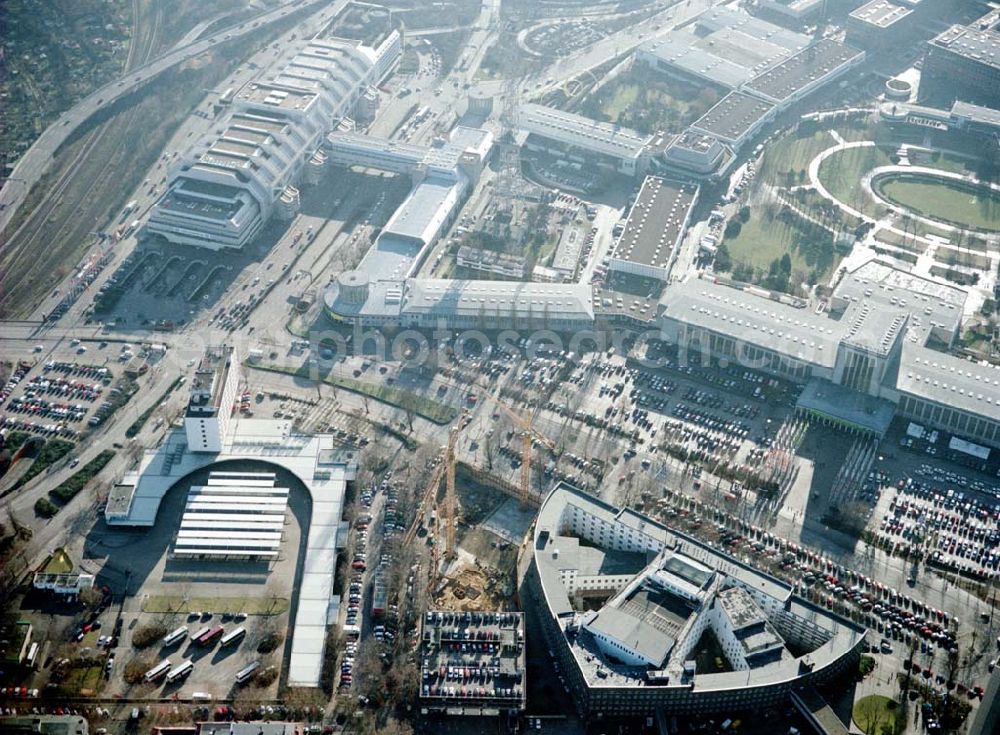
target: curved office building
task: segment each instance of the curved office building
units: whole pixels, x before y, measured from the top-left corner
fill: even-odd
[[[620,510],[566,484],[560,484],[542,504],[534,531],[533,558],[525,582],[526,603],[537,606],[549,650],[581,716],[588,720],[624,716],[729,714],[786,704],[794,691],[829,682],[856,669],[866,629],[796,596],[787,584],[685,534],[630,510]],[[695,660],[706,631],[712,631],[726,659],[718,672],[698,671]]]

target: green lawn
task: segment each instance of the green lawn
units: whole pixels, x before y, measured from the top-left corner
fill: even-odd
[[[818,239],[796,224],[802,221],[794,216],[786,220],[780,217],[772,218],[767,213],[760,215],[752,215],[736,237],[724,239],[733,263],[746,263],[758,269],[766,269],[770,263],[788,253],[792,262],[792,270],[810,271],[818,268],[824,274],[829,273],[839,259],[813,247]]]
[[[621,85],[616,88],[611,98],[603,106],[604,113],[612,120],[617,120],[620,114],[625,111],[628,106],[634,103],[639,93],[639,89],[638,85]]]
[[[905,729],[905,717],[900,717],[897,721],[897,715],[902,714],[894,700],[881,695],[869,695],[857,701],[854,706],[852,716],[854,722],[866,735],[897,735]]]
[[[888,154],[883,150],[875,146],[843,150],[830,156],[819,166],[818,177],[832,195],[840,201],[871,216],[881,216],[885,209],[864,195],[860,182],[865,173],[879,166],[889,165],[891,161]]]
[[[983,188],[973,191],[968,187],[943,179],[899,177],[882,181],[879,189],[887,199],[930,218],[977,230],[994,231],[1000,230],[1000,195]]]
[[[95,694],[101,689],[103,682],[103,666],[98,665],[89,667],[78,667],[70,669],[66,679],[60,684],[57,691],[64,696],[90,696]]]
[[[813,158],[824,150],[836,144],[836,140],[824,129],[801,137],[795,134],[786,135],[768,148],[761,163],[759,179],[770,183],[784,186],[790,183],[799,183],[798,175],[793,180],[787,177],[788,173],[796,174],[800,171],[807,171],[809,163]]]

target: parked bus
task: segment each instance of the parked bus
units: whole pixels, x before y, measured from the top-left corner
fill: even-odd
[[[249,680],[259,668],[260,664],[257,660],[247,665],[236,674],[236,681],[238,684],[242,684]]]
[[[236,643],[245,635],[246,631],[244,627],[238,627],[222,637],[220,644],[223,647]]]
[[[199,637],[195,639],[195,644],[202,646],[207,646],[213,644],[215,640],[222,636],[225,631],[224,626],[218,625],[208,629]]]
[[[39,653],[40,647],[38,642],[33,642],[30,646],[26,657],[24,663],[28,668],[35,668],[37,658]]]
[[[177,643],[186,637],[188,633],[188,628],[185,626],[181,626],[166,636],[163,641],[163,646],[171,646]]]
[[[147,672],[144,677],[146,682],[153,682],[158,680],[168,673],[170,670],[172,665],[169,659],[165,659]]]
[[[194,663],[189,660],[182,663],[170,670],[166,677],[166,682],[171,683],[179,680],[190,674],[194,667]]]

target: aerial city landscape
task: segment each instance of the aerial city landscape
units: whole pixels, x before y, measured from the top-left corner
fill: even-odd
[[[0,12],[0,733],[62,735],[551,734],[634,735],[1000,735],[1000,3],[993,0],[63,0],[8,0]]]

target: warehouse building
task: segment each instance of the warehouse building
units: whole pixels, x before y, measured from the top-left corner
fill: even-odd
[[[173,556],[180,558],[272,561],[278,558],[288,501],[289,488],[276,486],[274,472],[244,472],[219,471],[210,473],[206,485],[197,485],[190,488],[173,549]]]
[[[800,27],[808,23],[818,21],[826,7],[826,0],[757,0],[756,4],[759,15],[764,18],[791,27]]]
[[[591,721],[607,717],[654,717],[659,713],[706,717],[787,705],[794,690],[830,683],[855,671],[864,641],[864,628],[797,597],[788,585],[708,545],[631,510],[616,508],[563,482],[543,502],[534,529],[531,564],[521,593],[537,602],[544,640],[582,718]],[[728,671],[717,673],[700,672],[695,662],[704,632],[711,631],[721,644]]]
[[[165,194],[152,209],[146,231],[172,242],[213,249],[242,248],[254,237],[277,210],[289,217],[298,209],[298,184],[307,166],[322,166],[322,158],[315,158],[325,135],[352,113],[363,92],[389,74],[402,54],[402,39],[395,30],[376,48],[338,39],[316,39],[304,43],[295,55],[277,72],[248,83],[238,91],[219,126],[191,147],[171,173]]]
[[[853,11],[848,16],[846,27],[847,31],[846,41],[860,48],[884,51],[891,50],[895,44],[906,41],[918,27],[916,22],[921,15],[913,4],[900,0],[896,3],[892,0],[871,0]]]
[[[735,91],[727,95],[690,126],[689,130],[702,133],[730,146],[735,150],[741,149],[745,143],[754,137],[765,124],[773,120],[775,108],[773,104],[752,95]]]
[[[783,62],[810,45],[812,39],[808,36],[785,29],[741,11],[725,7],[711,9],[699,16],[693,24],[645,42],[638,47],[635,59],[655,70],[678,77],[708,83],[732,90],[737,89],[759,74]]]
[[[616,243],[609,260],[609,270],[648,278],[665,283],[689,223],[692,210],[698,194],[698,187],[691,184],[672,183],[658,177],[647,176],[630,211],[624,228]]]

